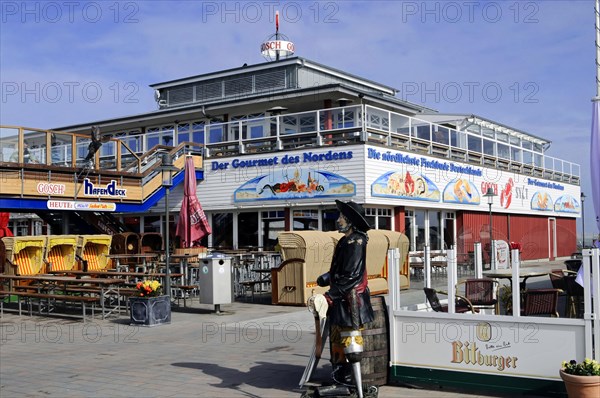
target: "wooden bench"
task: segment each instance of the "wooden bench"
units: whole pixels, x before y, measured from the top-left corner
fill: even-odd
[[[29,300],[27,302],[29,309],[29,315],[32,316],[32,303],[30,299],[37,299],[39,312],[41,315],[42,311],[42,301],[47,299],[47,313],[49,314],[53,309],[50,302],[52,300],[67,302],[78,302],[82,304],[82,317],[85,323],[86,317],[86,304],[91,303],[92,305],[92,317],[94,314],[95,304],[100,303],[100,298],[96,296],[76,296],[64,294],[49,294],[15,290],[13,291],[0,291],[0,296],[18,296],[19,315],[22,315],[22,311],[21,298],[25,298]],[[3,305],[0,309],[0,311],[3,311]]]

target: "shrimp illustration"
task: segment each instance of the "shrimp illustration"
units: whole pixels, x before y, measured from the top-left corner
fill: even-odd
[[[462,179],[458,179],[454,186],[454,193],[458,201],[462,202],[465,201],[470,201],[472,198],[472,193],[471,188],[469,182]]]
[[[538,193],[538,197],[537,204],[540,209],[547,209],[548,207],[548,194],[546,193]]]

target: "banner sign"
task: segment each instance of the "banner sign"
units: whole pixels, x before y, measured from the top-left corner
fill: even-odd
[[[389,150],[383,151],[379,148],[366,148],[367,168],[374,171],[382,169],[381,164],[387,169],[383,174],[375,175],[370,188],[371,196],[398,199],[404,199],[460,205],[487,206],[487,202],[483,194],[491,188],[496,196],[494,206],[498,206],[507,211],[527,212],[532,211],[580,214],[581,206],[578,198],[578,186],[534,178],[505,170],[468,165],[447,160]]]
[[[116,207],[116,203],[98,202],[90,202],[70,201],[52,200],[48,200],[47,203],[47,208],[51,210],[61,210],[84,211],[106,211],[111,212],[115,211]]]

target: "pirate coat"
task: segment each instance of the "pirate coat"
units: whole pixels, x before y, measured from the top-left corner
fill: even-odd
[[[367,285],[368,281],[366,269],[366,248],[368,237],[364,232],[354,231],[348,236],[343,236],[336,245],[329,273],[330,279],[330,289],[327,294],[333,302],[329,315],[332,323],[343,327],[350,327],[358,329],[359,326],[372,321],[374,316],[370,301],[370,293]]]

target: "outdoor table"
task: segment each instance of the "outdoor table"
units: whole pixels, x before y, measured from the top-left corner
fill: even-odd
[[[544,276],[550,273],[546,271],[530,271],[526,269],[519,269],[519,278],[523,280],[520,283],[520,290],[522,291],[526,290],[526,282],[528,278],[535,277],[539,277]],[[500,270],[484,271],[483,276],[491,278],[501,279],[499,278],[508,279],[510,282],[512,288],[512,270],[508,269],[509,270]]]
[[[112,308],[105,307],[105,299],[109,293],[114,293],[120,298],[119,288],[125,281],[115,278],[81,278],[66,276],[46,275],[48,274],[36,275],[8,275],[0,274],[0,281],[8,280],[9,291],[14,290],[14,281],[30,281],[46,283],[46,290],[52,292],[62,287],[66,291],[68,285],[79,285],[84,284],[97,285],[100,289],[100,298],[102,310],[102,315],[103,319],[108,315],[120,308],[118,304]]]
[[[190,271],[191,266],[189,262],[190,258],[197,259],[198,257],[197,255],[183,254],[171,254],[170,257],[171,260],[179,260],[174,263],[170,263],[170,265],[179,265],[180,273],[183,274],[182,281],[182,285],[192,285],[193,283],[192,273]]]
[[[266,289],[266,285],[270,285],[271,283],[271,269],[257,268],[253,269],[250,270],[258,275],[258,278],[257,283],[258,281],[261,286],[261,291],[265,291]],[[265,285],[265,289],[263,289],[263,285]]]
[[[120,261],[124,259],[134,259],[143,261],[141,265],[137,264],[135,269],[142,268],[143,272],[147,271],[149,261],[154,264],[154,262],[150,260],[158,260],[159,253],[140,253],[136,254],[111,254],[106,257],[110,259],[114,259],[116,263],[115,268],[120,272],[123,268],[128,269],[129,265],[121,265]]]

